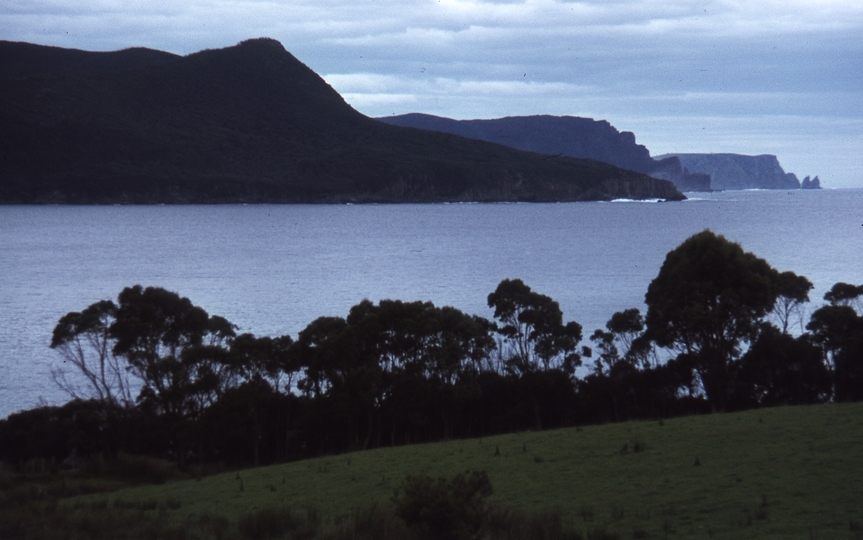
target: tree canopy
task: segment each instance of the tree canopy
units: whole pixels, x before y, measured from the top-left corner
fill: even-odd
[[[564,322],[560,304],[517,279],[504,279],[487,298],[494,321],[424,301],[362,300],[343,317],[329,316],[314,319],[296,337],[237,334],[235,326],[176,293],[157,287],[128,286],[113,300],[103,300],[59,318],[50,343],[63,363],[52,371],[53,380],[75,400],[60,409],[0,422],[0,459],[26,455],[64,459],[70,451],[115,453],[119,451],[174,457],[182,465],[189,460],[258,464],[355,449],[581,424],[763,406],[863,399],[863,287],[839,282],[823,297],[827,303],[814,311],[802,336],[794,334],[813,285],[805,277],[773,269],[768,263],[719,235],[703,230],[670,252],[646,293],[647,315],[634,308],[619,311],[591,335],[597,357],[590,374],[578,373],[582,357],[595,356],[588,347],[578,348],[583,328],[576,322]]]
[[[111,300],[103,300],[92,304],[80,312],[71,312],[61,317],[54,329],[50,346],[60,353],[64,365],[51,369],[51,375],[57,385],[75,399],[94,399],[106,405],[128,406],[134,401],[132,383],[129,378],[128,367],[124,357],[113,352],[116,340],[111,330],[116,318],[117,306]]]
[[[660,346],[674,348],[691,359],[707,397],[713,407],[721,409],[725,407],[730,380],[730,363],[740,356],[742,343],[751,341],[757,333],[759,320],[773,308],[779,292],[779,273],[764,260],[744,251],[741,246],[706,230],[689,238],[667,255],[658,275],[649,285],[645,298],[648,309],[646,317],[647,334]]]
[[[143,384],[138,400],[143,405],[175,418],[185,418],[198,415],[207,406],[212,403],[229,380],[229,359],[223,345],[235,335],[234,327],[222,317],[209,315],[202,308],[193,305],[189,299],[161,288],[135,286],[124,289],[119,295],[116,319],[109,330],[116,340],[113,352],[126,358],[132,372],[139,377]]]
[[[502,335],[508,347],[506,362],[511,369],[524,372],[539,368],[560,367],[571,374],[581,363],[580,356],[577,351],[577,345],[582,336],[582,326],[575,322],[563,323],[563,315],[558,303],[549,297],[533,291],[519,279],[504,279],[488,297],[488,306],[494,309],[494,316],[499,322],[495,330]]]

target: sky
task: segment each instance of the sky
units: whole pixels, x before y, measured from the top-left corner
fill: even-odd
[[[355,108],[370,117],[419,112],[460,119],[546,114],[579,116],[607,120],[620,131],[632,131],[654,156],[671,152],[775,154],[786,172],[820,177],[824,188],[863,187],[863,0],[483,0],[3,0],[0,4],[0,39],[99,51],[141,46],[182,54],[230,46],[250,37],[272,37],[324,79]]]

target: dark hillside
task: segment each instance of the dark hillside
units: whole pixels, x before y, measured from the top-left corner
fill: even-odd
[[[606,121],[587,118],[567,116],[560,117],[545,115],[508,117],[488,120],[458,120],[417,113],[398,116],[380,118],[385,122],[392,124],[446,132],[505,145],[523,150],[546,154],[562,154],[573,157],[594,159],[635,171],[649,168],[654,163],[647,148],[637,144],[633,133],[619,131]]]
[[[634,133],[619,131],[607,121],[581,117],[538,115],[479,120],[458,120],[417,113],[379,118],[384,122],[395,125],[445,132],[504,145],[514,148],[539,153],[597,160],[673,182],[681,190],[703,191],[711,188],[709,176],[704,174],[692,174],[685,170],[677,158],[654,160],[645,146],[637,144]]]
[[[352,109],[329,85],[272,39],[255,39],[224,49],[203,51],[182,57],[143,48],[101,54],[0,41],[0,203],[54,202],[87,203],[132,202],[289,202],[495,200],[584,200],[623,197],[680,199],[681,195],[671,184],[595,161],[542,156],[444,134],[391,126],[372,120]]]
[[[114,52],[92,52],[16,42],[0,42],[0,64],[3,68],[2,79],[33,77],[81,76],[90,74],[131,70],[154,64],[162,63],[179,57],[170,53],[143,48],[132,48]]]

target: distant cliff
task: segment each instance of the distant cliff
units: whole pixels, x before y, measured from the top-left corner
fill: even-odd
[[[754,156],[735,154],[667,154],[656,159],[675,157],[679,159],[683,166],[690,171],[710,175],[712,188],[719,190],[766,189],[801,189],[801,184],[795,174],[784,171],[775,155],[760,155]],[[807,189],[812,188],[812,181],[807,181]]]
[[[184,56],[138,48],[114,52],[91,52],[0,41],[0,198],[0,203],[155,203],[533,201],[605,200],[622,197],[680,199],[684,197],[671,183],[595,160],[547,156],[451,135],[387,125],[356,112],[324,80],[271,39],[253,39],[225,49],[207,50]]]
[[[652,177],[668,180],[674,183],[676,187],[682,191],[712,191],[713,187],[711,175],[699,172],[693,172],[683,166],[679,158],[672,156],[660,159],[654,158],[652,163],[644,172]]]
[[[647,148],[636,143],[635,135],[630,132],[620,132],[607,121],[581,117],[536,115],[483,120],[458,120],[417,113],[378,118],[389,124],[455,134],[464,137],[502,144],[513,148],[550,155],[592,159],[673,182],[680,191],[704,191],[712,189],[709,175],[688,173],[678,159],[673,157],[661,160],[652,159]]]

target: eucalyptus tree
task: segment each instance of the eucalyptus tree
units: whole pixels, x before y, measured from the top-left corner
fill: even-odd
[[[289,335],[274,337],[267,336],[257,337],[250,333],[244,333],[234,338],[230,345],[231,358],[230,363],[231,370],[244,382],[262,381],[271,386],[274,391],[280,391],[291,392],[294,387],[296,376],[299,371],[295,356],[291,351],[293,340]]]
[[[822,358],[822,351],[811,339],[809,335],[794,337],[769,324],[764,324],[756,339],[741,359],[737,388],[742,395],[737,398],[751,402],[742,401],[741,406],[759,406],[794,405],[825,402],[830,398],[832,393],[832,384],[830,374]]]
[[[437,307],[430,302],[404,302],[397,300],[382,300],[376,305],[366,299],[351,309],[346,321],[354,331],[360,349],[370,362],[377,361],[379,377],[375,380],[379,384],[375,405],[380,430],[388,422],[391,442],[395,442],[398,437],[428,437],[439,417],[443,425],[444,439],[452,435],[452,427],[458,406],[470,393],[470,374],[477,372],[495,345],[490,333],[490,323],[482,318],[468,315],[453,307]]]
[[[302,330],[292,348],[294,357],[304,372],[298,387],[319,406],[341,411],[350,446],[371,445],[374,435],[379,445],[385,430],[391,443],[418,438],[427,438],[441,419],[445,438],[451,433],[458,402],[466,394],[466,374],[475,373],[495,345],[490,333],[490,323],[481,317],[469,316],[452,307],[439,308],[428,302],[405,302],[397,300],[381,300],[378,304],[365,300],[351,308],[347,317],[321,317]]]
[[[134,391],[139,390],[134,400],[138,410],[164,427],[164,435],[175,440],[181,465],[185,462],[186,443],[194,437],[189,430],[205,409],[213,404],[237,380],[228,348],[235,334],[233,325],[221,317],[208,315],[202,308],[193,305],[189,299],[161,288],[136,286],[122,289],[116,303],[109,301],[96,302],[81,312],[72,312],[62,317],[54,329],[51,346],[59,351],[66,366],[52,370],[54,381],[74,397],[97,400],[104,404],[132,406]]]
[[[508,349],[505,353],[508,367],[515,372],[524,373],[532,370],[558,368],[572,375],[581,362],[581,356],[576,348],[582,336],[582,326],[575,322],[563,323],[562,312],[557,302],[545,295],[533,291],[519,279],[504,279],[488,297],[488,306],[494,309],[494,317],[498,322],[495,329],[502,337]]]
[[[779,274],[777,283],[778,289],[778,296],[772,312],[779,323],[781,332],[787,334],[793,322],[799,324],[802,332],[803,320],[803,304],[809,301],[809,293],[814,286],[805,276],[801,276],[789,271]]]
[[[619,361],[625,361],[634,365],[642,355],[632,347],[644,329],[644,320],[638,308],[632,308],[619,312],[615,312],[606,324],[606,330],[596,329],[590,338],[596,345],[598,356],[594,363],[594,372],[601,374],[609,370]]]
[[[465,369],[477,369],[495,346],[490,334],[491,324],[481,317],[468,315],[453,307],[437,307],[431,302],[404,302],[397,300],[381,300],[377,306],[366,300],[351,309],[347,322],[360,336],[362,348],[377,357],[382,371],[386,373],[402,373],[441,381],[451,385]]]
[[[380,393],[380,369],[376,358],[369,354],[354,328],[350,326],[343,317],[318,317],[299,333],[291,349],[297,365],[302,371],[302,377],[298,383],[298,387],[308,399],[314,414],[327,425],[314,426],[320,445],[335,445],[337,451],[364,446],[370,441],[374,408]]]
[[[248,447],[252,448],[253,462],[256,467],[261,464],[261,446],[265,439],[267,418],[273,413],[273,403],[283,396],[277,393],[283,388],[289,395],[293,387],[293,380],[298,370],[290,349],[293,342],[290,336],[272,337],[256,337],[248,332],[235,337],[231,342],[228,361],[230,376],[236,378],[237,386],[220,395],[217,408],[205,419],[210,423],[217,422],[217,428],[224,430],[233,424],[237,439],[243,439]]]
[[[301,391],[311,397],[320,397],[349,388],[354,384],[359,382],[362,373],[370,374],[378,370],[376,364],[369,361],[363,362],[362,354],[355,335],[345,319],[341,317],[326,316],[315,319],[300,332],[292,348],[298,367],[302,370],[303,376],[298,385]]]
[[[863,285],[855,285],[842,282],[838,282],[833,285],[830,290],[824,295],[824,299],[834,306],[849,306],[855,309],[858,313],[863,310]]]
[[[709,402],[714,410],[725,408],[733,377],[734,363],[740,356],[745,346],[757,336],[761,319],[773,309],[779,292],[779,273],[764,260],[744,251],[740,246],[706,229],[690,237],[667,255],[657,277],[650,284],[644,300],[648,307],[646,318],[646,334],[660,346],[673,348],[692,364]]]
[[[855,286],[844,283],[837,283],[823,296],[830,304],[821,307],[813,313],[807,327],[814,341],[821,346],[826,361],[833,377],[833,399],[837,401],[852,401],[863,400],[863,315],[855,309],[863,296],[863,286]]]
[[[111,300],[103,300],[92,304],[80,312],[70,312],[62,317],[54,328],[50,347],[59,352],[63,365],[51,368],[51,376],[56,385],[72,398],[82,400],[95,400],[105,405],[128,407],[134,404],[133,394],[141,382],[132,377],[125,357],[114,353],[115,338],[111,333],[111,327],[116,319],[117,306]]]
[[[115,340],[113,354],[124,356],[132,373],[142,381],[142,388],[137,400],[145,410],[177,419],[190,419],[198,416],[203,409],[213,403],[224,390],[235,382],[231,373],[228,346],[235,335],[234,326],[222,317],[212,316],[186,298],[161,288],[136,286],[126,288],[119,294],[115,320],[109,329]]]

